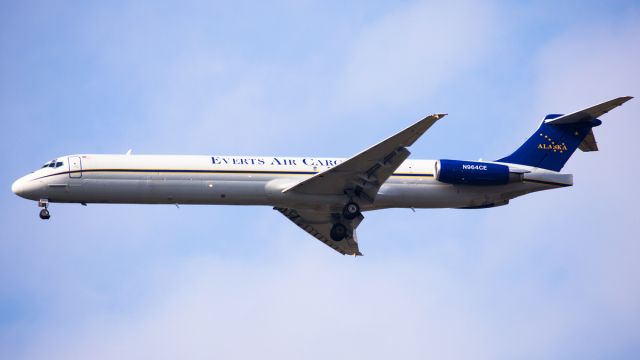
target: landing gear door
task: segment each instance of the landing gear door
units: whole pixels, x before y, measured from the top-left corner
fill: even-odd
[[[68,158],[69,166],[69,177],[72,178],[81,178],[82,176],[82,167],[81,158],[77,156],[73,156]]]

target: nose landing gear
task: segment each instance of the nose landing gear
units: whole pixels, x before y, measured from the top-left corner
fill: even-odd
[[[42,220],[48,220],[50,217],[50,213],[48,210],[48,200],[46,199],[40,199],[38,203],[38,207],[42,207],[43,209],[40,211],[39,216]]]
[[[46,209],[42,209],[39,215],[42,220],[48,220],[50,218],[50,214],[48,210]]]

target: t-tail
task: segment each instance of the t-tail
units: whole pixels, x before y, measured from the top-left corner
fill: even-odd
[[[522,145],[512,154],[495,161],[500,162],[518,164],[541,168],[556,171],[560,171],[577,148],[583,151],[599,151],[592,128],[601,125],[602,121],[597,118],[633,98],[629,96],[613,99],[595,106],[566,115],[550,114],[545,117],[537,131]]]

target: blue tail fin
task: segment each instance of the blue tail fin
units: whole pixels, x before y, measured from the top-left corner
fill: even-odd
[[[542,168],[559,172],[578,147],[586,151],[592,151],[597,149],[592,131],[593,127],[599,126],[602,122],[596,118],[631,99],[631,97],[621,97],[574,113],[565,115],[551,114],[546,116],[541,125],[533,135],[512,154],[496,161],[501,162],[525,165]]]
[[[600,120],[594,119],[594,122],[558,125],[553,125],[546,122],[547,120],[559,117],[560,115],[551,114],[546,116],[539,128],[531,137],[512,154],[496,161],[502,162],[526,165],[556,171],[560,171],[565,164],[581,143],[589,132],[591,128],[600,124]]]

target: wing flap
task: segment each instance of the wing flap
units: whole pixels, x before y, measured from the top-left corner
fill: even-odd
[[[355,219],[349,224],[351,236],[340,241],[335,241],[331,239],[330,232],[333,225],[331,214],[327,213],[308,211],[300,211],[296,209],[273,207],[302,229],[338,252],[344,255],[351,255],[362,256],[358,246],[355,230],[364,217],[361,215]]]

